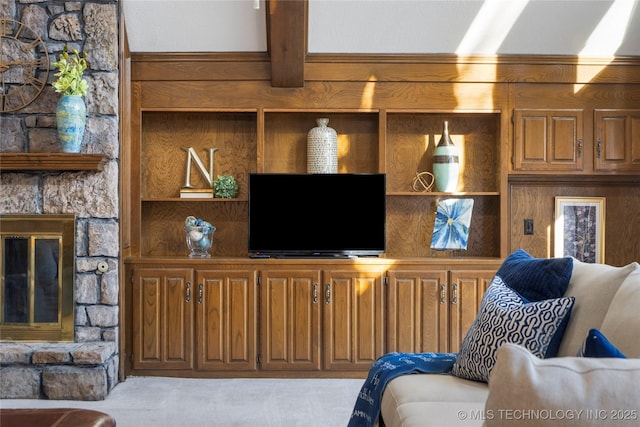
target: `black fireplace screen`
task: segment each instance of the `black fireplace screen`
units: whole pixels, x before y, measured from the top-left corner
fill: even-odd
[[[37,340],[64,341],[73,339],[73,297],[75,220],[73,216],[51,215],[2,215],[0,219],[2,240],[0,256],[2,267],[2,284],[0,288],[0,340]]]

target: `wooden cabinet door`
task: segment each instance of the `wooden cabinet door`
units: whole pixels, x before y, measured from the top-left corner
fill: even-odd
[[[514,114],[514,139],[513,168],[517,171],[583,171],[583,110],[554,110],[532,109],[515,109]]]
[[[594,147],[594,170],[599,171],[615,171],[640,173],[640,110],[595,110],[595,133],[596,141]]]
[[[198,370],[243,371],[255,371],[257,366],[256,343],[257,343],[256,318],[257,309],[256,302],[256,271],[199,270],[195,273],[197,286],[194,297],[196,304],[196,340],[197,356],[196,365]]]
[[[189,269],[159,269],[143,268],[134,270],[132,290],[133,340],[133,360],[132,365],[134,369],[193,369],[192,345],[193,339],[193,271]]]
[[[319,270],[293,270],[285,271],[267,270],[261,272],[260,283],[260,367],[265,370],[320,370],[320,281],[321,275]]]
[[[449,352],[458,352],[462,341],[477,315],[484,293],[490,284],[495,275],[495,271],[487,271],[483,270],[473,271],[459,271],[455,270],[450,272],[450,292],[449,296],[450,306]]]
[[[420,271],[390,270],[387,274],[388,280],[387,297],[387,352],[393,351],[414,353],[429,352],[447,352],[449,347],[449,307],[448,296],[447,271],[443,270]]]
[[[324,331],[324,370],[368,370],[373,362],[383,354],[384,346],[383,293],[383,271],[354,269],[343,271],[333,270],[324,272],[323,301]]]

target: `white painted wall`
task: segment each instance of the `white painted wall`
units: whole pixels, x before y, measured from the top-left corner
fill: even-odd
[[[470,54],[553,54],[607,57],[632,55],[640,57],[640,0],[309,0],[309,24],[308,51],[314,53],[447,53]],[[131,47],[132,52],[193,52],[266,51],[265,0],[121,0]]]

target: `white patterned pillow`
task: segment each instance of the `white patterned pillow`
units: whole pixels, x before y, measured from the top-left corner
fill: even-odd
[[[495,361],[495,353],[501,345],[508,342],[521,345],[540,358],[544,358],[552,340],[557,333],[563,334],[567,323],[562,321],[570,315],[574,302],[574,297],[568,297],[532,302],[528,302],[505,284],[500,277],[496,276],[485,293],[477,316],[464,339],[456,362],[453,367],[452,374],[467,379],[487,382]]]

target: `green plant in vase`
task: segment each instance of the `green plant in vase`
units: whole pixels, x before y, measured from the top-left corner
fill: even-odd
[[[88,84],[86,80],[84,80],[83,75],[88,66],[86,59],[86,53],[80,54],[77,49],[73,49],[69,55],[69,48],[65,45],[62,53],[57,61],[50,64],[58,70],[55,74],[57,78],[52,84],[56,92],[65,95],[77,95],[84,96],[87,94]]]
[[[219,198],[233,198],[237,196],[238,190],[238,185],[234,177],[227,175],[217,177],[213,184],[214,193],[214,197]]]
[[[88,94],[88,83],[83,77],[84,73],[88,66],[86,59],[86,53],[80,54],[77,49],[72,49],[69,54],[69,47],[65,46],[57,61],[50,64],[58,70],[55,74],[56,79],[52,84],[55,91],[62,94],[57,106],[56,113],[58,134],[63,152],[76,153],[80,152],[86,121],[86,106],[82,97]]]

